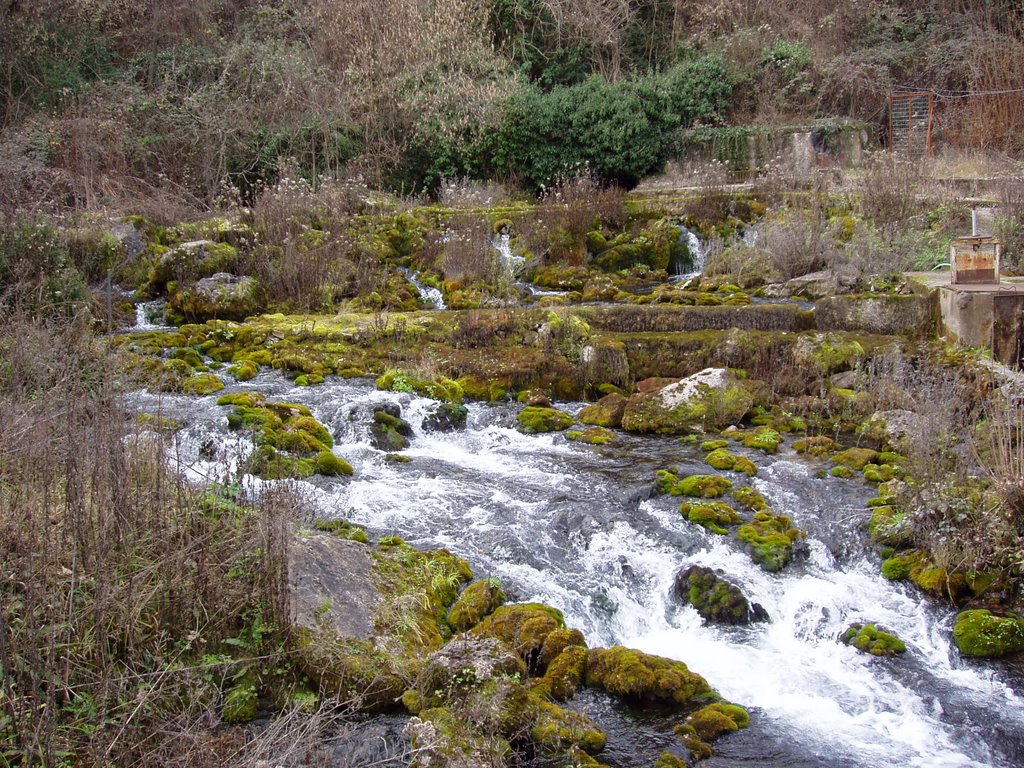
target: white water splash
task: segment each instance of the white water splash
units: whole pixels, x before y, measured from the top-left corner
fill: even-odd
[[[447,309],[442,292],[437,288],[426,285],[419,280],[420,272],[401,269],[401,272],[417,291],[425,305],[434,310],[443,310]]]
[[[506,234],[497,234],[492,243],[492,247],[498,252],[504,272],[511,276],[515,276],[524,266],[526,261],[524,257],[514,254],[511,248],[510,241],[510,235]]]

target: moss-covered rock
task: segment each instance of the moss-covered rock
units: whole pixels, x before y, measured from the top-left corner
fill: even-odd
[[[327,450],[318,452],[314,459],[314,470],[316,474],[332,477],[353,475],[354,470],[350,463],[344,459],[333,454],[333,452]]]
[[[588,651],[587,646],[581,643],[567,646],[548,663],[543,683],[549,696],[556,701],[570,700],[582,686],[585,678],[586,666]]]
[[[541,657],[541,651],[549,635],[554,632],[566,628],[564,618],[559,610],[546,605],[532,603],[528,604],[503,605],[484,618],[470,630],[471,634],[484,637],[495,637],[509,644],[528,663],[531,673],[542,674],[544,667]]]
[[[741,442],[747,447],[760,450],[766,453],[773,454],[777,452],[778,447],[783,441],[782,435],[777,431],[769,427],[764,427],[743,434]]]
[[[566,439],[574,441],[586,443],[592,445],[604,445],[615,441],[617,435],[612,431],[602,427],[589,427],[591,428],[581,430],[571,429],[565,432]]]
[[[725,734],[742,728],[746,728],[749,724],[749,714],[741,706],[720,702],[705,706],[687,717],[685,724],[693,728],[697,736],[705,742],[711,742]]]
[[[681,479],[678,483],[679,494],[690,497],[705,498],[719,498],[732,489],[733,485],[731,481],[719,475],[690,475]]]
[[[617,393],[612,393],[600,399],[595,404],[584,407],[578,414],[579,423],[601,427],[610,428],[621,428],[623,415],[629,398]]]
[[[705,461],[715,469],[742,472],[749,476],[754,476],[757,472],[757,466],[750,460],[745,457],[737,455],[725,448],[719,448],[711,451],[705,458]]]
[[[531,739],[545,752],[563,753],[576,746],[587,754],[596,754],[603,750],[607,742],[607,737],[588,716],[582,713],[564,709],[550,702],[541,701],[537,703],[537,715],[535,723],[530,732]]]
[[[701,442],[699,447],[706,452],[712,453],[720,449],[726,449],[729,445],[729,441],[722,439],[714,439]]]
[[[366,544],[370,541],[365,529],[346,520],[332,519],[321,519],[314,522],[314,529],[329,533],[338,538],[345,540],[350,540]]]
[[[765,512],[769,509],[767,501],[761,493],[754,489],[748,486],[741,486],[732,490],[732,497],[742,506],[756,512]]]
[[[675,594],[685,604],[691,605],[707,622],[735,625],[748,624],[755,621],[764,621],[768,619],[766,611],[758,604],[751,605],[738,588],[716,574],[713,570],[700,566],[690,566],[676,575],[674,586]]]
[[[832,463],[858,471],[863,470],[866,465],[874,461],[878,455],[877,451],[867,448],[853,447],[835,454],[831,458]]]
[[[374,411],[370,428],[370,434],[371,444],[380,450],[387,452],[393,452],[402,450],[409,446],[409,438],[413,433],[411,426],[396,414],[389,411],[386,406],[379,406]]]
[[[259,372],[259,365],[255,362],[249,359],[245,359],[228,368],[228,372],[238,381],[247,381],[253,379]]]
[[[790,517],[783,515],[775,515],[766,511],[755,513],[754,521],[740,527],[737,532],[739,539],[747,545],[753,561],[769,572],[780,571],[791,559],[795,543],[804,536],[803,532],[793,526]]]
[[[718,429],[741,420],[753,403],[753,397],[737,380],[732,373],[724,369],[709,368],[653,392],[640,392],[630,398],[623,415],[622,426],[625,430],[644,433],[677,434],[703,429]]]
[[[899,553],[885,560],[882,565],[882,575],[889,580],[909,580],[924,591],[934,596],[957,602],[970,595],[971,591],[965,574],[957,572],[950,572],[934,563],[928,552],[921,550],[911,550]]]
[[[464,405],[449,403],[440,403],[429,411],[422,423],[423,430],[433,432],[450,432],[465,429],[469,410]]]
[[[619,646],[606,649],[593,649],[588,653],[586,679],[587,686],[603,689],[625,700],[644,705],[658,705],[678,707],[684,709],[719,700],[719,696],[714,692],[703,677],[690,671],[684,663]]]
[[[824,436],[814,436],[798,440],[793,442],[793,448],[799,453],[814,456],[823,457],[839,449],[839,444],[831,438]]]
[[[482,619],[504,603],[506,596],[498,580],[494,579],[487,579],[473,582],[465,588],[449,612],[448,620],[454,631],[459,632],[464,632],[479,623]]]
[[[200,396],[209,395],[222,390],[225,386],[222,380],[216,375],[212,373],[203,373],[189,377],[182,384],[182,390],[185,394],[200,395]]]
[[[953,630],[953,639],[958,649],[965,656],[986,658],[1003,656],[1024,651],[1024,619],[1014,616],[999,616],[992,614],[989,610],[978,609],[963,611],[957,615]]]
[[[566,430],[576,422],[572,416],[556,409],[550,408],[527,406],[517,416],[520,431],[527,434],[543,433]]]
[[[430,379],[425,379],[399,369],[393,369],[386,372],[376,380],[376,387],[381,390],[411,393],[438,400],[453,403],[461,403],[464,397],[463,388],[455,381],[441,376]]]
[[[213,319],[242,320],[261,311],[257,279],[250,276],[237,276],[222,272],[199,280],[193,285],[176,290],[168,302],[166,313],[169,320],[194,323]]]
[[[700,525],[713,533],[725,536],[728,532],[728,527],[738,525],[743,522],[743,518],[730,506],[724,502],[718,501],[707,501],[703,502],[685,502],[679,506],[679,512],[691,522]]]
[[[259,712],[257,687],[252,675],[244,675],[241,679],[234,682],[224,695],[221,712],[221,716],[225,723],[236,724],[248,723],[255,719]]]
[[[861,651],[876,656],[890,656],[906,652],[906,644],[895,635],[871,624],[853,623],[840,637],[840,641]]]

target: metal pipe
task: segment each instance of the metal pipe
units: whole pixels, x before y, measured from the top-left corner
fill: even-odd
[[[978,224],[977,211],[976,207],[972,206],[971,215],[972,213],[972,237],[976,237],[978,234]]]

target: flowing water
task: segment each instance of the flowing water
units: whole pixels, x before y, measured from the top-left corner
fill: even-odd
[[[447,307],[440,289],[426,285],[419,280],[420,272],[400,268],[400,271],[417,291],[425,305],[428,309],[441,310],[445,310]]]
[[[750,709],[751,727],[717,741],[708,768],[748,766],[922,766],[1024,766],[1024,678],[1012,663],[962,662],[951,643],[952,609],[925,600],[913,588],[885,581],[863,531],[871,488],[859,481],[817,476],[817,466],[799,459],[785,446],[774,458],[748,452],[761,469],[750,483],[808,533],[806,554],[779,574],[764,573],[732,542],[686,522],[676,510],[679,500],[652,494],[655,469],[672,464],[687,472],[711,472],[697,447],[668,438],[621,435],[614,445],[595,447],[569,442],[561,435],[521,435],[514,428],[517,405],[470,404],[467,430],[454,433],[424,433],[419,424],[434,403],[411,395],[376,391],[368,380],[331,380],[316,388],[298,388],[275,373],[265,373],[236,389],[259,389],[272,397],[305,403],[336,434],[336,452],[354,464],[355,477],[342,480],[316,478],[305,485],[321,514],[351,519],[378,534],[395,533],[419,547],[447,547],[469,561],[478,577],[498,576],[515,599],[546,602],[563,610],[568,624],[582,629],[590,645],[622,644],[684,661],[727,698]],[[139,410],[158,411],[183,421],[176,454],[187,474],[220,480],[249,442],[226,431],[226,409],[215,406],[215,399],[136,393],[132,402]],[[691,563],[718,568],[768,611],[771,622],[744,627],[709,626],[671,596],[674,574]],[[584,692],[572,705],[587,709],[609,733],[609,746],[599,759],[618,768],[649,767],[664,748],[675,743],[668,723],[640,717],[594,692]],[[396,402],[417,433],[407,451],[411,464],[392,464],[370,445],[367,430],[374,403]],[[879,622],[907,642],[908,653],[891,659],[871,658],[837,642],[837,636],[852,622]]]

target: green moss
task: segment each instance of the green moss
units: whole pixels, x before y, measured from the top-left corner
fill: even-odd
[[[225,385],[221,379],[216,375],[211,373],[203,373],[191,377],[185,380],[182,384],[182,391],[187,394],[198,395],[203,396],[212,394],[223,389]]]
[[[700,449],[709,452],[714,452],[720,449],[727,448],[729,444],[728,440],[720,439],[719,439],[705,441],[700,443]]]
[[[861,651],[876,656],[890,656],[906,652],[906,645],[895,635],[879,629],[873,624],[853,624],[841,635],[840,639],[844,644],[852,646]]]
[[[718,696],[703,677],[690,671],[684,663],[620,646],[605,649],[592,649],[587,656],[586,685],[599,688],[626,700],[646,705],[661,705],[683,707],[691,707],[695,704],[718,700]]]
[[[461,403],[464,398],[464,391],[458,382],[444,377],[437,377],[431,380],[423,379],[401,370],[391,369],[376,380],[377,389],[383,390],[412,393],[438,400],[454,403]]]
[[[848,467],[844,466],[835,466],[830,471],[830,475],[837,478],[848,479],[854,476],[854,471]]]
[[[353,469],[349,462],[342,458],[337,456],[330,451],[320,451],[315,458],[315,473],[326,476],[330,476],[353,475]]]
[[[685,760],[668,752],[663,752],[656,761],[653,768],[688,768],[688,765]]]
[[[720,497],[732,489],[733,485],[728,479],[718,475],[690,475],[679,481],[678,486],[681,495],[702,498],[716,498]]]
[[[757,471],[757,466],[751,461],[745,457],[734,454],[725,448],[718,448],[710,452],[705,458],[706,462],[715,469],[742,472],[750,476],[756,475]]]
[[[259,372],[259,365],[252,360],[246,359],[228,368],[228,372],[238,381],[247,381],[253,379]]]
[[[970,594],[970,589],[966,575],[955,572],[951,573],[935,564],[928,553],[922,550],[912,550],[892,556],[882,563],[882,575],[889,580],[909,580],[923,590],[933,595],[955,601]]]
[[[963,655],[973,657],[997,657],[1024,651],[1024,619],[1009,616],[1005,617],[996,616],[986,609],[962,611],[954,621],[953,636],[955,644]]]
[[[170,359],[182,360],[192,368],[196,370],[203,371],[207,369],[202,357],[196,350],[190,347],[178,347],[171,352]]]
[[[615,433],[608,429],[601,427],[592,427],[584,430],[568,430],[565,434],[567,439],[594,445],[603,445],[615,441],[616,437]]]
[[[356,541],[362,543],[369,543],[369,538],[364,528],[360,526],[353,524],[346,520],[321,520],[315,521],[314,526],[316,530],[327,532],[339,538]]]
[[[740,540],[747,544],[753,561],[769,572],[780,571],[791,559],[794,542],[803,537],[804,533],[792,526],[790,518],[784,515],[774,515],[768,512],[757,512],[753,522],[741,526],[737,532]]]
[[[596,754],[603,750],[607,741],[605,734],[585,715],[578,712],[566,710],[550,702],[540,701],[537,705],[537,716],[530,733],[532,740],[545,752],[565,752],[574,746],[589,754]]]
[[[780,433],[773,429],[765,427],[757,430],[751,434],[743,435],[742,442],[746,447],[761,450],[767,453],[773,454],[777,452],[778,446],[782,443],[783,439]]]
[[[905,514],[900,508],[888,505],[874,507],[868,526],[869,533],[873,541],[881,545],[896,547],[911,543],[912,532],[909,526],[903,525]]]
[[[531,672],[543,673],[543,665],[539,656],[545,641],[552,632],[565,628],[565,622],[562,613],[556,609],[546,605],[534,603],[527,604],[503,605],[484,618],[470,630],[471,634],[484,637],[495,637],[509,644],[524,660],[533,665]]]
[[[683,503],[679,508],[680,513],[684,515],[689,521],[700,525],[713,533],[724,535],[728,533],[728,526],[738,525],[744,521],[735,510],[726,503],[719,501],[712,501],[708,502]]]
[[[897,477],[898,471],[895,467],[885,464],[880,465],[868,463],[863,470],[865,480],[872,483],[879,484],[887,482]]]
[[[543,433],[568,429],[575,421],[572,416],[556,409],[550,408],[527,406],[517,416],[520,431],[526,434]]]
[[[448,621],[454,631],[463,632],[478,624],[482,619],[504,603],[506,595],[499,582],[495,579],[487,579],[473,582],[464,589],[448,614]]]
[[[725,734],[749,726],[749,715],[743,708],[736,705],[725,703],[712,703],[689,715],[684,723],[691,727],[699,738],[706,742],[711,742]]]
[[[608,428],[617,428],[621,426],[623,414],[629,399],[619,393],[611,393],[600,399],[597,403],[583,408],[579,413],[579,423]]]
[[[237,682],[230,688],[225,693],[222,705],[221,716],[226,723],[235,724],[247,723],[255,719],[258,713],[258,694],[255,683],[250,676],[245,676],[241,681]]]
[[[741,505],[756,512],[763,512],[768,511],[768,506],[767,501],[761,493],[748,486],[741,486],[732,491],[733,498]]]
[[[584,644],[577,644],[566,647],[548,663],[545,678],[549,695],[557,701],[563,701],[572,698],[582,685],[585,677],[588,649]]]
[[[877,451],[867,448],[863,448],[853,447],[840,452],[832,456],[831,460],[835,465],[844,466],[850,469],[860,471],[868,464],[874,461],[878,455]]]

